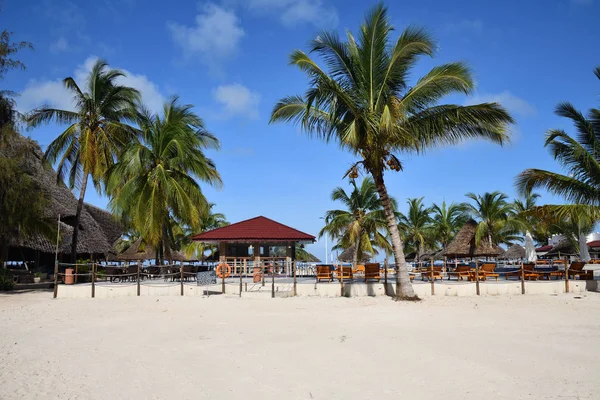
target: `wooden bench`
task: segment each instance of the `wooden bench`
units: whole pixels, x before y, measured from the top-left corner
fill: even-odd
[[[378,263],[369,263],[364,265],[365,281],[366,282],[370,279],[376,279],[379,283],[380,281],[380,264]]]

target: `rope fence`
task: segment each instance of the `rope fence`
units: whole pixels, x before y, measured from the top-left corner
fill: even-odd
[[[243,292],[260,291],[270,282],[272,298],[278,291],[293,291],[293,295],[297,296],[297,278],[317,278],[315,285],[320,281],[315,268],[312,275],[302,274],[297,262],[288,263],[284,260],[277,265],[278,260],[272,260],[250,263],[246,260],[234,260],[234,267],[227,271],[228,276],[221,276],[210,270],[202,271],[196,266],[184,265],[183,263],[158,266],[144,266],[140,263],[121,267],[106,266],[96,263],[78,264],[56,263],[54,278],[54,299],[58,294],[58,284],[91,283],[91,298],[95,297],[96,284],[102,281],[106,284],[117,284],[121,287],[137,286],[137,296],[140,296],[140,286],[162,288],[180,286],[180,295],[184,296],[184,286],[191,285],[202,286],[198,281],[200,273],[212,273],[211,283],[203,284],[208,295],[210,286],[221,286],[221,293],[235,292],[236,287],[241,298]],[[533,268],[531,264],[523,263],[519,266],[512,266],[507,270],[498,270],[495,264],[476,261],[474,268],[469,265],[455,265],[454,269],[440,266],[432,266],[420,267],[408,272],[411,283],[418,278],[431,284],[431,295],[435,294],[436,281],[443,283],[444,279],[451,281],[454,277],[457,284],[475,283],[476,293],[480,296],[480,282],[502,277],[507,282],[521,282],[521,291],[524,295],[526,291],[525,281],[538,280],[565,280],[565,292],[569,293],[569,280],[578,277],[582,279],[593,279],[593,272],[580,269],[570,270],[570,265],[560,264],[564,269],[546,269],[557,267],[544,264],[543,269]],[[387,295],[388,274],[396,272],[395,268],[389,268],[386,262],[378,277],[366,277],[363,273],[347,274],[346,269],[352,271],[351,267],[343,267],[343,278],[340,279],[340,270],[330,270],[331,281],[338,279],[340,284],[340,295],[345,296],[344,285],[353,284],[355,277],[361,280],[376,279],[380,282],[382,278]],[[251,278],[252,282],[244,282],[244,278]],[[238,275],[231,274],[237,270]],[[307,268],[302,269],[307,272]]]

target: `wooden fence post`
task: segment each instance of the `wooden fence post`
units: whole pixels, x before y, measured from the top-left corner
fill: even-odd
[[[140,273],[141,263],[138,259],[137,266],[137,296],[140,296]]]
[[[180,261],[180,295],[183,296],[184,294],[184,278],[183,267],[183,263],[184,262]]]
[[[297,296],[297,270],[296,272],[297,266],[297,262],[295,261],[293,261],[292,265],[293,283],[293,296]]]
[[[59,265],[58,261],[55,261],[54,278],[54,287],[53,298],[57,298],[58,284],[58,277]]]
[[[432,262],[431,268],[431,272],[430,276],[431,282],[431,294],[432,296],[435,295],[434,282],[435,280],[434,275],[434,271],[433,264]]]
[[[565,266],[565,289],[566,293],[569,293],[569,277],[568,272],[569,266],[567,263]]]
[[[275,280],[275,260],[273,260],[271,267],[272,285],[271,291],[272,297],[273,298],[275,298],[275,284],[274,286]]]
[[[521,262],[521,291],[523,296],[525,293],[525,279],[524,264],[525,263]]]
[[[476,271],[476,294],[479,295],[480,295],[479,277],[479,266],[477,258],[475,261]]]
[[[239,297],[243,296],[242,295],[242,293],[243,281],[242,283],[243,271],[242,266],[240,263],[239,275],[240,273],[239,282]],[[244,264],[245,264],[245,260],[244,259]],[[245,269],[245,265],[244,266]]]
[[[341,297],[344,297],[344,276],[343,263],[339,262],[339,260],[338,259],[339,265],[339,271],[340,283]]]
[[[92,262],[92,264],[91,269],[92,267],[91,276],[91,297],[94,298],[95,298],[95,263]]]
[[[221,274],[222,284],[222,294],[225,294],[225,274],[223,273]]]

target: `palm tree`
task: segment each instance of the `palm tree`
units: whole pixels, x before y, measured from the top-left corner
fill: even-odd
[[[432,220],[430,216],[431,208],[426,208],[423,203],[423,197],[408,199],[409,208],[406,215],[400,214],[398,225],[403,233],[404,244],[411,247],[416,251],[416,260],[420,262],[420,258],[424,253],[426,247],[430,247],[434,245],[432,226],[431,225]]]
[[[600,109],[594,108],[589,111],[587,117],[576,109],[571,103],[565,102],[558,105],[555,112],[559,116],[570,119],[577,129],[577,136],[572,136],[560,129],[551,129],[546,134],[545,147],[549,148],[552,155],[569,173],[565,174],[538,169],[528,169],[522,172],[516,179],[516,186],[521,192],[525,193],[536,188],[543,188],[551,193],[562,197],[573,205],[554,207],[554,211],[567,212],[575,208],[588,208],[588,212],[594,212],[598,214],[598,206],[600,206]],[[600,80],[600,67],[597,67],[594,72]]]
[[[293,51],[290,62],[308,75],[310,86],[304,96],[290,96],[282,99],[275,105],[270,122],[290,122],[298,125],[307,133],[329,142],[335,140],[340,147],[353,153],[359,160],[347,173],[356,178],[358,166],[364,168],[374,179],[385,213],[397,268],[396,297],[410,299],[416,298],[409,278],[396,219],[384,180],[386,170],[400,171],[402,167],[397,155],[401,153],[420,153],[433,146],[453,144],[467,138],[484,138],[501,144],[508,140],[506,126],[514,121],[502,107],[494,103],[467,106],[437,103],[446,95],[456,93],[470,94],[474,87],[471,71],[465,64],[458,62],[445,64],[434,68],[414,84],[408,82],[411,70],[420,56],[433,55],[436,44],[423,29],[407,28],[393,44],[390,37],[392,29],[385,6],[379,4],[368,13],[356,39],[349,31],[346,42],[342,41],[335,32],[322,32],[313,40],[310,51],[322,57],[327,68],[323,69],[307,54],[299,50]]]
[[[351,182],[353,189],[349,196],[342,187],[335,188],[331,195],[331,200],[341,202],[346,208],[342,210],[329,210],[325,216],[325,227],[319,232],[319,238],[327,233],[332,239],[339,238],[338,248],[354,247],[353,260],[353,265],[357,266],[359,253],[376,254],[375,246],[386,249],[390,246],[385,234],[387,226],[381,202],[377,195],[377,189],[372,179],[364,178],[359,188],[353,178]]]
[[[135,139],[136,131],[126,123],[135,104],[140,98],[138,90],[117,84],[117,80],[125,75],[122,71],[109,68],[104,61],[99,60],[94,65],[87,79],[86,86],[87,91],[83,91],[71,76],[62,80],[66,88],[72,93],[75,103],[75,111],[70,111],[44,107],[32,111],[26,118],[30,128],[54,121],[60,124],[69,124],[68,128],[49,145],[44,156],[46,160],[53,164],[60,158],[57,168],[58,180],[62,180],[68,172],[68,184],[71,189],[78,187],[80,192],[71,244],[71,259],[75,262],[80,218],[89,176],[98,192],[102,189],[108,169],[113,165],[119,153]]]
[[[523,226],[524,230],[529,231],[534,231],[540,222],[540,218],[537,217],[535,211],[537,207],[537,201],[540,197],[538,193],[528,192],[523,195],[521,199],[515,199],[513,203],[513,209],[516,214],[516,218],[520,220],[520,221]]]
[[[129,215],[133,225],[143,239],[145,243],[157,249],[157,259],[161,262],[167,257],[174,244],[174,235],[172,227],[182,224],[188,225],[195,230],[199,228],[203,215],[209,213],[211,206],[206,199],[196,179],[212,185],[221,185],[221,179],[212,160],[205,156],[203,149],[220,147],[218,139],[206,130],[202,119],[191,111],[192,105],[179,105],[176,97],[163,105],[163,116],[153,115],[147,110],[143,109],[138,112],[136,120],[141,132],[141,140],[129,146],[109,172],[108,190],[113,196],[110,205],[117,213]]]
[[[481,195],[477,195],[473,193],[467,193],[466,196],[474,201],[475,204],[467,204],[467,210],[475,219],[479,221],[476,232],[476,242],[478,243],[484,238],[494,245],[505,244],[509,245],[521,240],[518,234],[522,227],[521,223],[515,217],[515,212],[512,204],[508,202],[508,196],[498,191],[490,192]]]
[[[456,203],[452,202],[448,206],[444,200],[441,205],[433,204],[431,211],[433,215],[431,224],[434,236],[443,249],[445,250],[456,233],[465,223],[468,218],[466,211],[467,211],[467,206],[463,203]]]
[[[222,213],[217,213],[212,210],[216,205],[210,202],[208,212],[202,214],[197,229],[195,229],[191,226],[187,225],[180,225],[180,233],[176,239],[176,244],[184,253],[188,257],[194,256],[199,260],[204,260],[204,252],[211,249],[211,253],[216,250],[216,246],[212,245],[207,245],[203,243],[194,241],[191,240],[192,235],[204,232],[210,230],[229,225],[224,214]]]

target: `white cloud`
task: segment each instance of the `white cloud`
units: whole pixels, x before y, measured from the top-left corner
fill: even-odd
[[[480,33],[483,31],[484,25],[481,19],[475,18],[477,19],[464,19],[444,24],[441,29],[444,34],[474,33]]]
[[[515,95],[508,91],[504,91],[496,94],[490,94],[474,95],[467,100],[467,104],[475,104],[489,102],[495,102],[500,104],[513,114],[524,116],[534,116],[537,112],[535,108],[525,100]]]
[[[67,40],[64,36],[61,36],[55,41],[50,44],[50,51],[53,53],[58,53],[66,51],[69,49],[69,44]]]
[[[260,95],[257,93],[240,84],[234,83],[236,84],[222,85],[216,88],[213,94],[216,101],[222,105],[223,109],[222,113],[224,117],[241,116],[253,119],[257,119],[259,114],[258,111],[258,107],[260,100]]]
[[[250,9],[259,12],[275,14],[285,26],[292,27],[302,23],[311,23],[320,27],[333,27],[337,26],[339,19],[336,9],[332,6],[325,5],[323,0],[248,0],[247,5]]]
[[[25,88],[17,99],[17,109],[23,113],[44,105],[62,109],[72,110],[74,107],[72,96],[63,86],[62,80],[52,80],[44,81],[32,80],[27,83]],[[122,69],[126,76],[118,79],[117,83],[138,89],[141,93],[143,102],[153,111],[159,111],[162,107],[164,97],[161,93],[159,87],[142,74],[136,74],[126,70]],[[92,67],[98,58],[93,56],[86,59],[83,64],[77,67],[72,76],[80,87],[85,91],[86,79]],[[119,67],[112,66],[114,69]]]
[[[188,26],[173,22],[168,22],[167,26],[175,43],[182,48],[185,57],[197,56],[204,63],[213,67],[220,61],[235,54],[238,49],[240,41],[245,34],[235,13],[212,3],[200,5],[200,13],[195,16],[195,22],[193,26]]]

